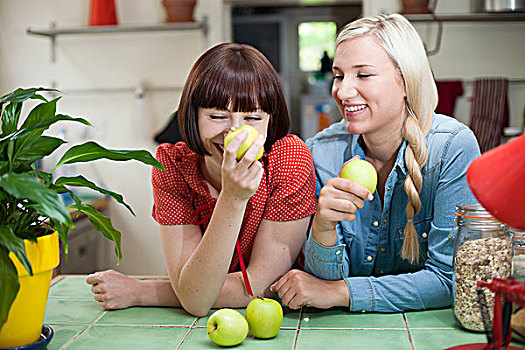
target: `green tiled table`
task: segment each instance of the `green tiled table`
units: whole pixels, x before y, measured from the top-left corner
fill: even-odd
[[[54,336],[47,349],[126,349],[221,349],[210,341],[206,333],[206,325],[207,317],[197,318],[189,315],[181,309],[171,308],[154,308],[136,307],[123,310],[104,311],[93,298],[84,276],[60,276],[54,280],[51,288],[44,322],[54,329]],[[285,317],[279,333],[275,338],[268,340],[255,339],[249,335],[242,344],[234,348],[243,349],[387,349],[391,350],[398,349],[440,349],[461,344],[487,341],[483,334],[467,332],[459,329],[454,320],[450,309],[392,314],[358,313],[350,313],[342,309],[320,310],[305,308],[295,311],[284,308]],[[244,309],[238,310],[244,314]]]

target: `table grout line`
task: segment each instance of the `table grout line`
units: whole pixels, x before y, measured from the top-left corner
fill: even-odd
[[[100,315],[92,322],[85,328],[62,346],[63,347],[60,347],[61,350],[66,348],[73,342],[82,334],[87,330],[90,328],[101,318],[109,311],[105,310],[104,310],[101,315]]]
[[[153,324],[149,325],[133,324],[102,324],[98,323],[95,327],[116,327],[147,328],[172,328],[185,329],[189,329],[193,326],[189,325],[165,325]],[[192,327],[194,328],[198,328],[200,327]]]
[[[301,329],[301,325],[305,309],[304,307],[301,307],[300,315],[299,316],[299,320],[295,337],[293,347],[293,348],[291,349],[296,350],[299,333]]]
[[[415,350],[415,349],[411,335],[410,330],[408,325],[408,321],[407,321],[405,313],[402,313],[403,319],[405,323],[407,333],[410,346],[411,346],[411,350]]]
[[[301,330],[359,330],[364,331],[362,330],[369,331],[380,331],[384,330],[395,331],[406,331],[406,328],[366,328],[368,327],[361,328],[349,327],[351,328],[329,327],[303,327],[305,328],[301,328]]]
[[[200,318],[201,317],[197,317],[194,321],[193,323],[190,327],[184,338],[182,340],[176,349],[177,350],[179,350],[187,339],[195,327]]]

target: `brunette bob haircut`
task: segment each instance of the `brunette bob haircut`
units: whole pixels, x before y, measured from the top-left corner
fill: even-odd
[[[273,143],[288,134],[290,126],[290,119],[279,76],[267,58],[252,46],[232,43],[222,43],[208,50],[196,61],[190,72],[182,93],[178,113],[178,122],[182,138],[191,150],[202,156],[209,154],[201,143],[198,127],[198,108],[216,108],[224,111],[231,107],[231,112],[252,112],[260,109],[270,115],[267,136],[264,147],[266,152],[269,152]]]

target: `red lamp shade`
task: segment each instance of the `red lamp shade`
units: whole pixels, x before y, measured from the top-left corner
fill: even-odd
[[[469,167],[466,174],[468,184],[474,195],[482,206],[500,221],[515,229],[525,230],[525,134],[517,138],[482,154],[482,155],[474,160]]]

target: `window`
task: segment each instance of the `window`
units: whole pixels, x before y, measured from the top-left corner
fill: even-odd
[[[298,28],[299,46],[299,67],[301,71],[319,71],[321,68],[321,60],[325,51],[331,59],[335,50],[335,42],[337,31],[337,27],[335,22],[304,22],[299,24]]]

